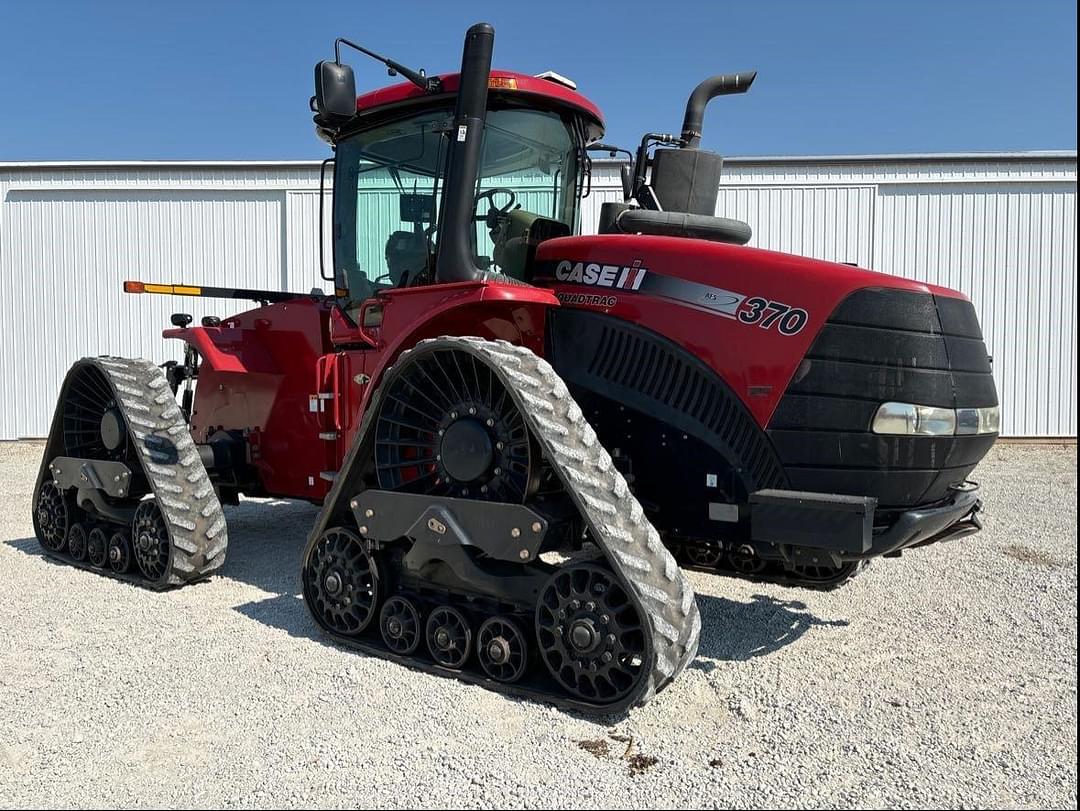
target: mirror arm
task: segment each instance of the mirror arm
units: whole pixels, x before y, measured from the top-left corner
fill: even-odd
[[[341,61],[340,54],[341,45],[345,45],[386,65],[391,75],[399,74],[409,81],[429,94],[436,94],[442,92],[442,82],[439,76],[428,77],[423,69],[415,71],[393,60],[376,53],[345,38],[340,37],[335,40],[335,62],[340,65]]]

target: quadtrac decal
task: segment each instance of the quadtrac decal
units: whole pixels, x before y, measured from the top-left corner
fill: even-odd
[[[759,296],[751,296],[688,280],[650,272],[639,258],[628,266],[591,262],[560,261],[540,267],[537,281],[548,280],[613,290],[634,291],[683,303],[766,330],[774,330],[785,336],[796,335],[807,325],[809,315],[805,309]],[[616,296],[559,293],[560,300],[567,305],[615,306]]]

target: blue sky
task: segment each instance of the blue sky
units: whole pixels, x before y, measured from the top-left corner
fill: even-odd
[[[274,159],[323,157],[327,148],[313,136],[309,110],[313,63],[330,55],[334,36],[345,35],[407,64],[435,71],[457,70],[463,32],[471,22],[486,20],[496,25],[496,66],[533,73],[552,68],[572,78],[606,112],[609,141],[630,145],[646,130],[678,131],[686,95],[699,80],[713,73],[755,68],[760,72],[751,94],[714,100],[706,118],[705,145],[731,155],[1075,149],[1077,112],[1076,3],[1039,0],[1032,2],[702,2],[593,3],[543,0],[490,3],[366,2],[118,2],[82,3],[0,0],[0,160],[65,159]],[[389,82],[378,65],[351,55],[362,90]]]

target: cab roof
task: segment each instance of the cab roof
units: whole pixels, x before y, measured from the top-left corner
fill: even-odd
[[[510,96],[519,94],[542,98],[555,106],[568,107],[588,118],[591,139],[599,138],[604,132],[604,121],[599,108],[583,95],[554,80],[509,71],[491,70],[489,80],[489,91]],[[456,94],[459,86],[460,73],[439,74],[443,89],[441,94],[430,95],[411,82],[403,82],[361,94],[357,99],[357,112],[362,114],[376,109],[423,98],[437,99],[441,96]]]

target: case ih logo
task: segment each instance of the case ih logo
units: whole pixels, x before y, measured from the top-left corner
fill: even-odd
[[[555,268],[555,278],[560,281],[601,287],[630,290],[639,289],[648,272],[646,268],[641,267],[641,260],[635,260],[631,266],[620,266],[596,263],[572,262],[568,260],[561,260]]]

